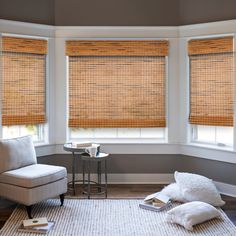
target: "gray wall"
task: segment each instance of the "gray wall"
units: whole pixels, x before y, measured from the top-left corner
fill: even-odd
[[[200,23],[209,22],[220,21],[225,20],[236,19],[236,1],[234,0],[179,0],[179,20],[181,25]]]
[[[225,20],[236,19],[236,0],[144,0],[82,0],[0,0],[0,19],[6,19],[27,22],[55,25],[60,25],[64,26],[68,25],[75,26],[172,26],[216,21]]]
[[[54,18],[55,20],[54,11],[54,0],[0,0],[0,19],[15,20],[15,21],[30,22],[42,24],[45,24],[54,25]]]
[[[114,153],[108,161],[109,173],[174,173],[175,170],[179,171],[190,172],[200,174],[211,178],[216,181],[223,182],[230,184],[236,185],[236,164],[232,164],[224,162],[215,161],[193,157],[181,155],[114,155]],[[61,165],[67,168],[69,173],[73,172],[72,171],[72,155],[68,154],[57,154],[38,158],[38,163]],[[81,172],[81,163],[78,159],[78,172]]]
[[[108,0],[88,0],[84,1],[80,0],[57,0],[55,6],[55,24],[57,25],[100,26],[136,26],[177,25],[179,24],[178,13],[178,0]]]

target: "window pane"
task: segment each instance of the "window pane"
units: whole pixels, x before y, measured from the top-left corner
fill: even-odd
[[[2,129],[3,133],[3,139],[6,139],[18,137],[20,136],[19,127],[17,126],[3,126],[3,131]]]
[[[220,144],[224,144],[228,146],[233,146],[233,127],[229,127],[211,126],[207,126],[195,125],[197,126],[193,126],[193,141],[202,142],[212,144],[216,144],[216,145]]]
[[[197,141],[207,142],[210,143],[215,142],[215,127],[213,126],[204,126],[198,125],[197,128],[197,135],[196,137]]]
[[[117,137],[120,138],[140,138],[140,129],[138,128],[120,128],[118,129],[118,133]]]
[[[94,137],[97,138],[116,138],[117,136],[117,129],[113,128],[98,128],[94,129]]]
[[[217,143],[222,143],[227,144],[231,146],[233,145],[233,127],[217,127],[216,130],[216,139]]]
[[[161,128],[141,128],[141,137],[144,138],[153,138],[164,139],[165,137],[165,129]]]
[[[70,137],[71,139],[82,138],[93,138],[94,129],[88,128],[70,128]]]
[[[151,138],[164,139],[165,137],[165,128],[70,128],[69,131],[70,131],[69,135],[70,135],[69,139],[74,139],[93,138],[144,138]]]
[[[42,125],[24,125],[20,126],[3,126],[3,139],[17,138],[18,137],[22,136],[31,135],[32,137],[34,142],[36,142],[43,141],[44,137],[43,130],[44,130],[44,126]]]

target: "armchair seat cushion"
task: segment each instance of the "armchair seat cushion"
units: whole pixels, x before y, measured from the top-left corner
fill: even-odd
[[[11,184],[9,185],[14,185],[26,188],[32,188],[50,183],[54,182],[67,177],[67,172],[65,167],[51,165],[39,164],[35,164],[13,170],[7,171],[5,172],[0,174],[0,183]]]

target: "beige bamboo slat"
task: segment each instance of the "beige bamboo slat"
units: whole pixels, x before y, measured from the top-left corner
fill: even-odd
[[[11,37],[4,37],[6,36],[2,37],[2,51],[5,52],[26,53],[37,54],[41,54],[46,55],[48,50],[47,45],[47,40],[36,39]]]
[[[120,128],[125,128],[123,127],[132,128],[142,128],[161,127],[166,127],[166,123],[164,119],[160,120],[157,119],[153,120],[138,120],[128,119],[130,120],[114,119],[109,120],[103,119],[93,119],[89,120],[85,119],[70,119],[69,122],[69,127],[74,127],[93,128],[102,128],[100,127],[109,128],[115,128],[113,127]]]
[[[106,127],[166,127],[165,112],[165,57],[132,57],[122,56],[102,57],[97,56],[91,57],[81,57],[69,56],[69,127],[97,128]]]
[[[191,124],[201,125],[222,126],[233,126],[234,121],[233,117],[234,111],[233,106],[234,108],[234,59],[232,51],[231,53],[222,53],[214,54],[196,55],[190,56],[190,115],[189,120]]]
[[[46,64],[46,55],[42,52],[41,47],[32,49],[32,45],[38,43],[38,40],[29,39],[21,39],[20,41],[25,43],[24,50],[18,50],[19,48],[15,47],[15,37],[11,42],[9,37],[4,37],[3,44],[3,48],[8,49],[3,51],[2,56],[2,101],[2,126],[18,125],[39,124],[46,122],[45,95]],[[29,42],[29,49],[27,49],[27,42]],[[13,45],[9,45],[12,41]],[[39,48],[39,52],[35,50]],[[4,44],[7,43],[7,46]]]
[[[66,55],[69,56],[168,56],[168,40],[145,40],[141,41],[135,40],[131,41],[123,40],[118,41],[116,40],[67,40],[66,43]]]
[[[220,53],[224,53],[233,52],[233,37],[224,37],[220,38],[202,39],[194,39],[189,41],[188,46],[188,54],[191,55],[210,54]]]

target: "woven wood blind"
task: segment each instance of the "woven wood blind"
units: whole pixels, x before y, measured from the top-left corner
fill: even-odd
[[[3,80],[3,92],[2,115],[2,125],[6,126],[13,125],[41,124],[46,122],[45,107],[45,89],[46,67],[47,41],[45,40],[30,39],[26,38],[3,37],[2,44],[3,51],[2,56]]]
[[[165,57],[162,52],[168,53],[168,41],[165,42],[165,49],[156,49],[158,41],[141,41],[139,46],[139,41],[103,41],[101,42],[79,41],[78,44],[83,44],[84,52],[79,57],[73,49],[73,56],[69,56],[69,127],[82,127],[86,128],[97,127],[166,127],[165,112]],[[158,50],[160,50],[160,55],[150,56],[146,55],[145,48],[149,48],[151,53],[151,44],[156,55]],[[71,40],[67,44],[67,53],[70,52]],[[100,56],[101,46],[103,49]],[[93,49],[96,47],[97,42],[97,50]],[[91,44],[95,46],[90,47]]]
[[[234,68],[233,45],[233,37],[225,37],[227,38],[222,38],[198,40],[191,40],[189,43],[190,71],[190,115],[189,120],[191,124],[219,126],[233,126],[233,110],[234,94],[233,90],[234,86]]]
[[[168,56],[168,41],[164,40],[146,41],[113,41],[105,40],[93,41],[73,40],[66,42],[66,55],[69,56]]]

